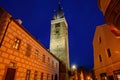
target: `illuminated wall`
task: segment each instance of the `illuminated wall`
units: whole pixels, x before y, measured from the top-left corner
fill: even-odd
[[[10,16],[9,15],[5,10],[3,10],[3,14],[1,16],[0,14],[0,27],[2,24],[6,24],[3,27],[7,28],[5,32],[1,34],[0,35],[3,35],[4,33],[4,36],[1,42],[0,51],[0,80],[14,80],[12,79],[19,80],[53,80],[56,78],[59,80],[59,60],[44,47],[26,30],[24,29],[25,28]],[[1,29],[0,32],[4,30],[5,29]],[[4,23],[1,22],[2,21],[4,21]],[[6,19],[6,20],[3,19],[7,18]],[[1,40],[1,36],[0,38]],[[6,14],[8,15],[5,15]]]
[[[98,0],[98,4],[100,9],[103,13],[105,20],[106,23],[110,25],[114,25],[116,28],[120,29],[120,0]]]
[[[96,77],[98,80],[103,79],[105,79],[110,78],[108,79],[113,80],[113,77],[116,80],[117,80],[117,77],[115,76],[119,75],[120,65],[120,39],[118,37],[120,36],[119,34],[119,30],[115,30],[114,28],[115,28],[114,26],[110,26],[106,24],[98,26],[97,25],[96,30],[94,36],[93,42],[94,54],[94,69]]]

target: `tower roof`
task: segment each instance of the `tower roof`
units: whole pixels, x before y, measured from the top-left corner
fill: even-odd
[[[55,11],[53,18],[53,20],[60,18],[63,18],[64,16],[64,11],[63,13],[62,9],[60,5],[60,1],[58,4],[58,9],[59,10]]]

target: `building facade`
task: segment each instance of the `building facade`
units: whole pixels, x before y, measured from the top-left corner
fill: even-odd
[[[103,12],[106,23],[110,25],[114,25],[116,28],[120,29],[120,0],[98,0],[98,4],[101,11]]]
[[[13,19],[11,15],[2,8],[0,8],[0,80],[59,80],[59,60],[51,53],[36,40],[20,23],[22,22],[19,20],[17,21]]]
[[[59,3],[58,9],[54,14],[53,18],[51,22],[51,27],[50,42],[50,52],[51,52],[60,60],[63,65],[66,65],[62,67],[62,65],[60,69],[64,69],[62,68],[65,67],[64,70],[60,70],[60,75],[61,73],[65,75],[61,75],[60,79],[61,77],[62,79],[60,80],[65,80],[63,79],[67,80],[68,75],[69,63],[69,55],[68,40],[68,26],[66,20],[64,16],[64,14],[60,6],[60,5]],[[63,77],[67,76],[66,77],[66,78]]]
[[[120,31],[116,28],[114,26],[110,26],[110,25],[105,24],[103,25],[97,26],[96,29],[93,41],[94,57],[94,69],[95,75],[97,80],[120,80]]]

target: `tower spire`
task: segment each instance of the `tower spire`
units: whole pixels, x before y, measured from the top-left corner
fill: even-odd
[[[53,20],[60,18],[63,18],[64,16],[64,14],[61,7],[61,3],[60,0],[58,0],[58,10],[56,10],[55,14],[54,12]]]
[[[60,4],[60,0],[58,0],[58,4]]]

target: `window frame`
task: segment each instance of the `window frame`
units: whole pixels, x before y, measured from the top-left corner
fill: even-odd
[[[35,50],[35,54],[34,55],[35,59],[38,59],[39,55],[39,51],[37,50]]]
[[[21,49],[20,48],[21,43],[21,39],[20,39],[16,37],[14,41],[13,48],[17,50]]]
[[[30,76],[31,70],[26,69],[28,70],[26,72],[26,76],[25,80],[30,80]]]
[[[26,51],[25,56],[30,57],[31,53],[31,49],[32,49],[31,45],[27,44],[26,49]]]
[[[41,74],[40,80],[43,80],[44,74],[42,71]]]
[[[108,57],[111,57],[111,51],[109,47],[107,50]]]
[[[56,29],[58,27],[60,27],[60,23],[56,23],[55,25]]]
[[[42,62],[46,63],[45,62],[45,55],[42,55]]]
[[[39,71],[35,71],[34,74],[34,80],[37,80],[38,72]]]
[[[99,53],[99,61],[102,62],[102,57]]]

